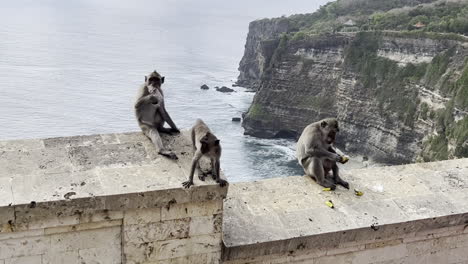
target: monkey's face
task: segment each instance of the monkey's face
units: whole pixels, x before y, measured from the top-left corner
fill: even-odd
[[[324,140],[327,144],[331,144],[335,143],[336,136],[339,131],[338,122],[336,119],[326,119],[321,121],[321,127],[324,138]]]
[[[200,141],[201,145],[201,152],[205,154],[205,153],[212,152],[217,153],[220,147],[220,140],[216,138],[216,136],[210,133],[208,133],[203,137],[202,137]]]
[[[150,93],[154,92],[154,90],[160,87],[161,87],[162,83],[164,83],[164,81],[165,77],[160,75],[160,74],[155,71],[147,76],[145,76],[145,81],[146,85],[148,88]]]

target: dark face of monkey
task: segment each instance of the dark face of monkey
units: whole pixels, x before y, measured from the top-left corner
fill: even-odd
[[[150,93],[154,92],[154,90],[161,87],[162,83],[164,83],[164,81],[165,77],[160,75],[157,71],[155,71],[146,76],[145,77],[145,82],[149,92]]]
[[[208,133],[200,140],[201,146],[201,152],[204,154],[208,152],[213,150],[216,154],[217,153],[219,152],[220,144],[220,140],[216,138],[216,136],[210,133]]]
[[[337,120],[333,118],[328,118],[330,119],[325,119],[321,121],[321,129],[324,137],[324,141],[328,144],[332,144],[335,142],[336,136],[336,135],[339,131],[338,122]]]

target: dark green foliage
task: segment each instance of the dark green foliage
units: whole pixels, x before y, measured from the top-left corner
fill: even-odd
[[[438,128],[438,132],[443,133],[447,132],[453,123],[454,122],[453,111],[454,105],[453,100],[452,100],[447,103],[445,108],[441,109],[436,112],[436,127]]]
[[[302,40],[306,38],[307,36],[308,35],[304,32],[302,31],[298,31],[300,32],[297,32],[293,35],[292,40],[295,41]]]
[[[377,52],[382,34],[378,32],[359,32],[355,39],[346,52],[345,62],[350,69],[358,74],[362,86],[367,90],[369,94],[373,94],[378,101],[381,115],[387,117],[394,115],[402,122],[406,125],[412,127],[414,124],[419,103],[420,102],[416,99],[419,91],[409,84],[420,80],[426,72],[427,64],[408,64],[403,67],[398,66],[396,62],[377,56]]]
[[[426,149],[423,150],[422,157],[425,162],[440,160],[444,160],[448,159],[449,155],[448,150],[448,143],[447,139],[444,134],[439,135],[431,136],[427,142],[425,143],[427,144]]]
[[[262,106],[261,104],[255,103],[256,104],[252,104],[248,112],[249,117],[259,120],[271,120],[272,118],[265,110]]]
[[[468,65],[466,65],[463,72],[462,73],[461,77],[457,80],[454,86],[456,92],[455,97],[455,102],[456,106],[466,111],[468,111]]]
[[[468,116],[456,122],[453,114],[455,110],[454,107],[454,103],[451,99],[446,105],[446,108],[438,110],[436,114],[436,125],[438,134],[431,137],[424,143],[424,147],[421,155],[425,161],[444,160],[450,158],[456,157],[460,158],[464,157],[468,157]],[[452,153],[448,151],[448,144],[453,144],[456,149]]]
[[[338,0],[328,3],[320,8],[316,12],[308,14],[300,14],[287,17],[276,18],[276,20],[287,20],[289,24],[289,32],[293,32],[302,31],[310,33],[333,32],[341,31],[372,30],[388,30],[426,32],[450,32],[460,34],[468,34],[468,3],[464,2],[451,2],[427,5],[421,5],[419,4],[432,3],[436,0]],[[346,26],[341,22],[350,19],[355,23],[354,30]],[[404,7],[411,7],[390,12],[386,11]],[[423,23],[424,27],[415,27],[419,23]]]
[[[376,13],[371,16],[371,28],[375,30],[410,30],[434,32],[449,32],[461,34],[468,34],[468,6],[466,2],[448,2],[435,5],[419,6],[408,11],[402,11],[383,13]],[[422,23],[423,27],[414,26],[418,23]]]
[[[424,147],[421,155],[424,161],[445,160],[449,158],[448,144],[449,142],[448,138],[449,132],[451,127],[454,122],[453,113],[453,101],[449,101],[446,105],[446,109],[441,109],[436,112],[436,122],[437,130],[438,134],[432,136],[424,143]]]
[[[427,120],[428,116],[429,107],[427,103],[423,102],[422,104],[421,102],[420,109],[420,116],[423,120]]]
[[[453,56],[455,52],[455,48],[452,48],[434,57],[427,69],[426,76],[426,84],[430,87],[434,87],[437,82],[438,82],[440,78],[447,70],[448,65],[452,56]]]
[[[277,46],[274,51],[269,62],[268,66],[265,71],[265,73],[262,77],[266,77],[270,75],[272,70],[281,59],[282,56],[287,47],[287,44],[289,40],[289,35],[287,34],[282,34],[279,41]]]
[[[452,138],[454,138],[456,146],[455,149],[454,155],[457,157],[468,157],[468,117],[465,117],[465,118],[457,122],[453,129],[452,128],[451,134]]]

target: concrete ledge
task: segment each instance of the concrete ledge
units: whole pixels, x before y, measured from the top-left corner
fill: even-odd
[[[202,183],[195,177],[195,185],[188,189],[182,188],[182,182],[188,178],[193,149],[186,130],[177,136],[163,136],[164,143],[178,155],[179,161],[173,161],[158,155],[150,141],[140,133],[132,133],[9,141],[0,141],[0,263],[95,263],[168,263],[172,261],[186,261],[195,263],[199,259],[215,262],[219,262],[221,251],[221,230],[223,203],[228,188],[221,188],[211,178]]]
[[[468,231],[468,159],[462,159],[439,162],[354,170],[342,174],[351,184],[351,191],[340,188],[334,192],[325,191],[308,177],[293,177],[267,180],[251,183],[241,183],[231,184],[224,208],[223,240],[224,244],[223,259],[229,263],[242,263],[284,258],[284,262],[296,260],[292,255],[307,252],[310,261],[329,251],[342,254],[348,251],[361,251],[369,244],[398,240],[402,243],[434,238],[438,236],[450,236]],[[353,187],[363,191],[365,196],[354,196]],[[335,209],[331,209],[324,203],[331,199],[335,205]]]
[[[9,207],[28,208],[43,208],[49,204],[55,207],[70,206],[77,208],[81,204],[88,208],[115,210],[124,208],[161,206],[174,199],[178,202],[212,199],[226,195],[226,188],[218,188],[213,181],[197,182],[193,189],[186,190],[180,184],[187,179],[192,152],[192,148],[186,131],[177,136],[163,136],[165,143],[176,152],[180,160],[176,162],[157,155],[150,141],[141,133],[114,134],[11,141],[0,141],[0,209]]]

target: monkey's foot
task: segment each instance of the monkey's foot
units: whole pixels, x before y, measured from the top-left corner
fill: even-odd
[[[162,128],[158,128],[158,132],[167,134],[171,135],[173,134],[173,130],[171,128],[161,127]]]
[[[341,181],[336,182],[336,184],[340,185],[347,189],[349,189],[349,183],[345,181],[341,180]]]
[[[336,189],[336,185],[333,183],[327,180],[326,180],[322,182],[318,182],[319,184],[325,188],[331,188],[329,189],[334,190]]]
[[[184,188],[190,188],[190,186],[194,185],[193,181],[185,181],[187,182],[183,182],[182,184]]]
[[[163,156],[167,157],[173,160],[178,160],[178,158],[176,154],[170,151],[159,151],[159,154]]]
[[[221,186],[219,187],[223,187],[227,185],[228,183],[226,180],[220,179],[216,182]]]

